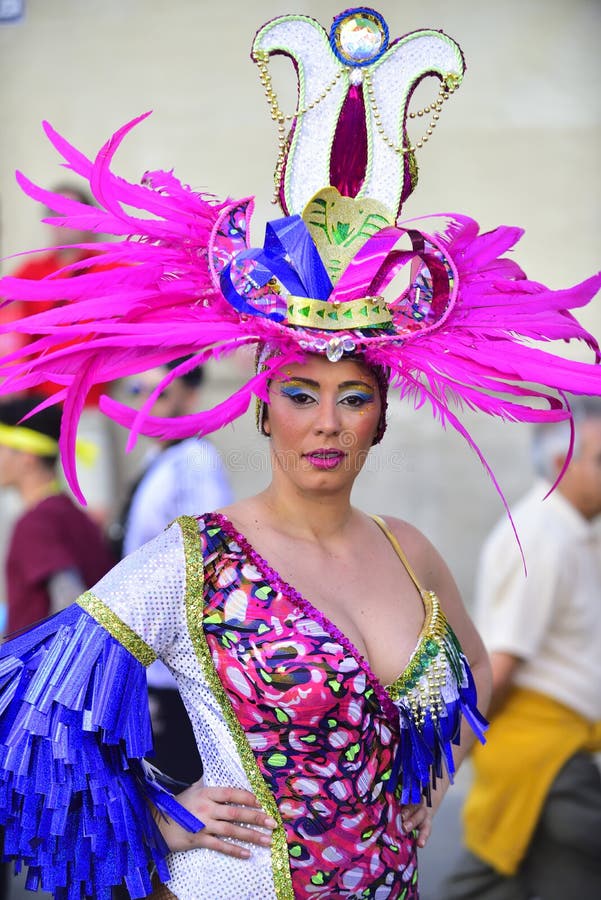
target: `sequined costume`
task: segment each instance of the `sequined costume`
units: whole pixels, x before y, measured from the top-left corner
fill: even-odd
[[[44,834],[40,825],[86,804],[86,767],[68,747],[77,738],[75,714],[65,707],[82,704],[87,756],[95,754],[88,812],[107,814],[102,828],[83,814],[78,856],[63,862],[67,888],[56,897],[80,897],[87,880],[97,898],[109,897],[85,870],[98,841],[117,837],[115,866],[120,853],[137,857],[136,838],[143,844],[153,833],[152,824],[119,847],[121,821],[128,819],[127,800],[140,807],[147,789],[140,773],[125,791],[128,800],[101,798],[97,791],[110,779],[99,767],[100,751],[91,745],[112,742],[109,727],[95,728],[99,709],[121,700],[114,721],[127,722],[119,749],[128,743],[127,755],[113,747],[105,758],[106,770],[123,768],[126,780],[137,768],[131,757],[142,754],[143,667],[159,655],[174,673],[191,718],[203,759],[206,784],[244,787],[254,792],[264,809],[278,821],[271,849],[253,846],[251,860],[237,859],[204,849],[171,854],[159,873],[179,900],[234,898],[417,898],[416,844],[401,827],[400,804],[419,797],[447,761],[464,712],[481,736],[475,693],[467,664],[433,594],[424,590],[425,621],[409,665],[394,684],[384,689],[351,642],[313,606],[280,578],[223,516],[212,514],[199,519],[183,518],[112,570],[66,614],[74,631],[58,627],[60,616],[29,634],[30,648],[17,663],[10,644],[3,647],[0,672],[6,697],[27,688],[27,699],[3,726],[4,805],[8,808],[6,853],[13,854],[34,834]],[[51,753],[65,762],[58,784],[37,784],[35,801],[24,797],[23,758],[50,760]],[[79,633],[92,629],[112,672],[109,690],[95,690],[101,676],[79,644],[79,663],[73,661]],[[128,870],[131,896],[143,896],[144,856]],[[51,885],[48,859],[52,837],[30,850],[44,871],[43,885]],[[118,665],[127,679],[127,692],[116,690]],[[31,804],[28,825],[18,821],[23,802]],[[127,649],[128,662],[109,663],[110,655]],[[40,736],[34,738],[23,722],[28,714]],[[165,853],[156,834],[157,858]],[[61,732],[61,742],[46,739]],[[73,778],[71,795],[65,786]]]
[[[172,440],[211,433],[243,414],[252,399],[267,401],[270,380],[315,353],[330,360],[355,359],[387,374],[391,388],[460,432],[490,470],[457,412],[457,406],[517,421],[560,421],[572,415],[564,392],[599,395],[598,368],[532,347],[533,341],[581,340],[601,359],[598,343],[571,314],[599,291],[601,274],[561,292],[527,279],[517,263],[505,256],[522,232],[505,226],[481,235],[477,222],[461,214],[432,217],[428,232],[396,218],[417,180],[416,152],[428,139],[444,103],[462,82],[465,66],[460,47],[442,32],[426,29],[392,40],[381,14],[361,6],[337,15],[329,33],[307,15],[278,16],[258,31],[251,50],[279,133],[275,187],[285,216],[267,223],[263,248],[250,245],[251,198],[226,201],[195,193],[168,171],[149,172],[135,185],[112,172],[112,160],[122,141],[143,116],[122,127],[90,160],[47,124],[47,135],[70,169],[90,182],[99,206],[93,210],[18,178],[25,191],[57,212],[53,224],[86,227],[120,239],[94,243],[105,269],[35,285],[12,278],[0,279],[2,297],[38,303],[59,296],[67,305],[14,322],[15,331],[39,336],[26,352],[0,358],[1,392],[36,386],[52,375],[61,387],[54,399],[64,403],[61,449],[66,478],[80,500],[75,461],[76,430],[83,399],[94,385],[185,357],[137,411],[104,396],[101,410],[132,432]],[[435,596],[420,589],[426,611],[424,627],[405,673],[385,690],[348,640],[262,561],[225,520],[184,518],[123,562],[69,610],[0,651],[0,824],[6,824],[6,853],[31,864],[31,883],[53,891],[57,900],[110,899],[110,885],[124,880],[133,899],[150,891],[149,865],[181,900],[329,898],[415,898],[415,843],[400,829],[399,804],[418,801],[451,760],[462,714],[481,736],[473,678]],[[202,752],[206,784],[249,788],[277,823],[270,849],[253,846],[250,861],[202,849],[169,855],[150,813],[147,798],[192,831],[203,826],[156,783],[143,759],[151,744],[147,711],[139,701],[146,666],[160,656],[176,676]],[[238,390],[211,409],[169,419],[152,415],[153,402],[174,377],[242,346],[256,346],[263,364]],[[268,66],[272,55],[289,56],[298,80],[298,107],[287,117],[279,107]],[[415,88],[430,75],[439,81],[438,99],[421,110],[408,111]],[[413,145],[407,132],[408,117],[433,114],[425,135]]]

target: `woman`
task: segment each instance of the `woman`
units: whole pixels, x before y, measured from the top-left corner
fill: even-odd
[[[463,57],[451,38],[428,29],[393,43],[379,14],[363,8],[340,14],[329,36],[307,16],[282,16],[259,31],[252,50],[275,118],[282,126],[278,171],[285,217],[268,223],[264,248],[250,248],[247,233],[252,201],[219,202],[195,194],[167,172],[151,173],[137,186],[110,172],[111,157],[135,122],[122,128],[90,162],[48,126],[48,134],[70,168],[89,180],[101,207],[93,212],[20,179],[27,191],[58,211],[57,225],[78,224],[130,239],[96,245],[108,266],[56,283],[0,282],[3,297],[36,301],[61,293],[68,305],[18,322],[17,329],[39,336],[27,357],[5,359],[1,391],[34,385],[52,375],[64,405],[61,445],[66,475],[79,497],[74,461],[76,424],[90,386],[186,357],[136,411],[103,397],[102,410],[135,433],[173,439],[208,433],[238,417],[258,397],[258,424],[270,438],[274,478],[266,492],[216,513],[182,518],[122,562],[67,611],[8,643],[0,653],[0,821],[6,828],[5,854],[30,864],[30,886],[44,885],[58,898],[107,897],[121,880],[135,899],[149,892],[149,866],[179,899],[417,898],[416,846],[423,846],[455,762],[466,750],[463,720],[481,737],[484,725],[476,710],[476,685],[486,706],[488,666],[449,572],[427,540],[403,521],[372,519],[350,506],[351,488],[369,449],[384,434],[388,383],[450,423],[474,445],[453,408],[454,398],[493,415],[526,421],[570,418],[563,392],[600,393],[597,370],[530,347],[531,338],[577,338],[598,346],[569,312],[598,291],[599,277],[560,293],[528,280],[516,264],[502,256],[522,234],[511,227],[480,235],[473,219],[445,216],[432,235],[395,222],[400,203],[415,183],[414,152],[404,126],[411,90],[393,76],[382,95],[383,79],[410,46],[412,85],[432,72],[442,80],[437,110],[463,77]],[[176,677],[203,756],[204,780],[173,797],[142,761],[151,748],[143,669],[160,656]],[[211,410],[166,420],[148,414],[161,390],[187,370],[248,343],[261,349],[256,374],[231,397]],[[268,60],[273,52],[309,53],[310,72],[288,140],[269,77]],[[400,99],[398,147],[386,132],[373,104],[389,104]],[[368,128],[349,158],[353,121]],[[410,270],[409,285],[398,287],[396,276]],[[320,172],[332,183],[315,193]]]
[[[439,594],[470,661],[480,695],[487,701],[488,661],[447,568],[426,538],[406,523],[389,520],[390,536],[373,519],[350,506],[351,487],[382,424],[383,408],[377,376],[358,359],[334,363],[314,356],[272,381],[262,427],[270,437],[273,476],[270,486],[261,494],[204,517],[200,524],[204,559],[205,632],[217,672],[277,805],[272,811],[285,831],[290,858],[293,896],[416,896],[417,846],[424,846],[430,832],[432,814],[448,784],[434,792],[433,807],[422,801],[401,803],[401,793],[385,789],[397,751],[399,715],[391,699],[407,689],[402,676],[432,633],[421,595],[392,543],[396,537],[414,563],[418,580]],[[193,835],[171,822],[158,823],[171,851],[202,847],[226,854],[211,860],[213,890],[226,878],[242,880],[231,896],[241,896],[249,866],[233,867],[226,857],[262,859],[268,875],[268,857],[251,852],[248,826],[259,826],[252,838],[261,846],[271,844],[276,818],[266,819],[254,795],[196,784],[177,798],[206,824],[202,831]],[[260,887],[247,896],[269,896],[267,880]],[[182,854],[171,869],[187,865]]]

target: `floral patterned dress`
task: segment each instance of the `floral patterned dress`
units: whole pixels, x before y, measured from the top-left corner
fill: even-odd
[[[406,898],[417,898],[417,862],[415,837],[404,833],[401,822],[400,790],[387,790],[400,738],[399,714],[389,717],[390,700],[384,707],[381,687],[360,654],[327,619],[277,575],[223,516],[207,518],[202,538],[206,585],[203,625],[216,671],[256,758],[259,769],[276,801],[285,828],[295,898]]]

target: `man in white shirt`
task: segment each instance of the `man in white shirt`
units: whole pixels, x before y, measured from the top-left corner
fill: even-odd
[[[131,488],[129,498],[121,515],[122,537],[121,556],[127,556],[162,531],[172,521],[180,515],[199,515],[229,504],[233,499],[225,468],[217,451],[209,441],[193,437],[177,442],[157,443],[148,456],[142,474]],[[173,678],[163,664],[157,661],[148,668],[147,675],[156,756],[151,760],[165,773],[180,781],[191,782],[199,778],[202,770],[189,720]],[[154,404],[152,414],[158,417],[175,417],[196,413],[200,405],[199,395],[204,371],[199,367],[171,382]],[[168,366],[153,369],[131,378],[124,384],[127,391],[142,402],[155,390],[167,373],[183,360],[178,360]]]
[[[524,553],[527,575],[508,519],[499,523],[485,543],[478,571],[475,619],[492,658],[493,685],[488,746],[473,752],[475,779],[464,810],[466,852],[449,884],[444,900],[564,900],[569,896],[583,900],[597,900],[601,895],[601,780],[593,753],[601,749],[601,540],[594,521],[601,513],[601,406],[598,401],[573,398],[576,427],[574,455],[557,488],[544,500],[562,469],[570,439],[569,424],[537,426],[533,443],[535,465],[540,480],[512,512]]]
[[[123,540],[123,555],[127,555],[154,537],[179,515],[198,515],[218,508],[231,502],[232,497],[226,472],[218,452],[209,441],[194,437],[177,442],[157,443],[148,455],[143,473],[134,486],[125,518]],[[204,372],[200,367],[175,380],[164,390],[153,407],[153,415],[159,417],[177,417],[196,413],[199,408],[199,395]],[[129,392],[144,401],[174,365],[153,369],[128,380],[126,386]]]

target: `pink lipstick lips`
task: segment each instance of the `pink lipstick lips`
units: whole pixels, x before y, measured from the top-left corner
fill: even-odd
[[[332,449],[319,449],[303,455],[315,468],[328,470],[336,468],[344,459],[346,455],[343,451]]]

